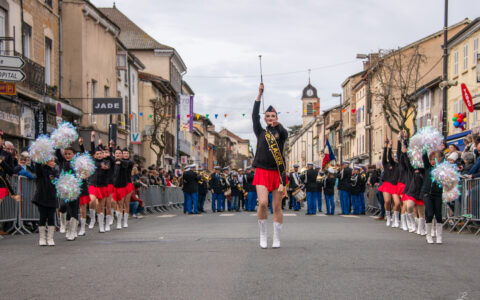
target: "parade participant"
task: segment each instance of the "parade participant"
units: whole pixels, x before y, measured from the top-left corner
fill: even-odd
[[[208,190],[208,182],[206,181],[202,178],[198,183],[198,212],[200,213],[204,213],[204,205],[206,197]],[[201,172],[203,171],[203,167],[201,166],[199,166],[199,171]]]
[[[126,193],[127,193],[124,198],[123,205],[123,227],[126,228],[128,227],[128,219],[130,212],[130,200],[135,190],[132,180],[133,174],[134,162],[130,160],[130,153],[128,149],[125,147],[122,151],[122,157],[123,161],[125,161],[128,166],[126,170],[127,189]]]
[[[221,169],[218,165],[214,167],[215,172],[211,177],[209,184],[210,188],[211,188],[212,200],[212,212],[214,213],[218,211],[218,212],[222,212],[224,209],[223,205],[222,207],[222,203],[224,204],[225,195],[224,194],[225,189],[226,185],[224,180],[221,175]]]
[[[198,182],[200,179],[196,172],[196,166],[194,163],[193,165],[189,165],[183,175],[183,189],[184,195],[186,202],[186,212],[189,214],[198,214]]]
[[[349,166],[350,162],[344,160],[340,171],[337,175],[338,181],[338,188],[340,200],[341,208],[341,213],[344,215],[349,215],[350,211],[351,203],[350,205],[351,197],[350,191],[351,189],[351,182],[352,170]]]
[[[237,174],[238,172],[238,180],[241,187],[241,191],[239,199],[240,206],[238,206],[244,210],[246,210],[245,205],[246,207],[246,199],[244,196],[244,174],[243,169],[239,168]]]
[[[283,153],[284,143],[288,137],[288,133],[278,121],[278,116],[276,111],[271,105],[266,109],[264,119],[267,125],[266,129],[262,128],[259,112],[261,102],[260,102],[264,89],[263,83],[260,83],[259,92],[253,108],[252,116],[254,132],[257,138],[257,143],[256,152],[253,165],[256,169],[255,175],[253,183],[256,187],[259,202],[258,215],[258,221],[260,229],[260,247],[263,249],[267,248],[267,230],[266,225],[267,217],[268,193],[272,193],[274,228],[273,241],[272,248],[280,248],[280,232],[282,228],[283,220],[283,216],[281,208],[281,199],[287,180],[285,176]]]
[[[376,187],[374,196],[377,200],[379,204],[380,211],[380,215],[375,219],[378,221],[383,221],[385,218],[385,210],[383,194],[382,192],[378,190],[378,187],[382,185],[383,183],[383,169],[382,171],[383,166],[381,161],[377,161],[376,164],[376,169],[373,170],[368,182],[369,187]]]
[[[35,163],[35,172],[36,176],[35,180],[36,186],[34,197],[32,202],[37,206],[40,214],[39,221],[39,245],[42,246],[48,245],[49,246],[55,246],[54,240],[55,224],[55,214],[58,207],[57,194],[53,180],[59,176],[58,170],[54,167],[56,166],[55,159],[52,158],[44,164]]]
[[[317,165],[315,165],[315,169],[317,173],[316,183],[317,183],[316,189],[317,187],[315,198],[317,199],[318,207],[318,212],[322,212],[322,196],[323,182],[325,175],[321,170],[319,166]]]
[[[232,210],[231,187],[231,182],[230,184],[231,178],[230,169],[228,166],[223,168],[223,175],[227,188],[227,192],[229,188],[230,189],[229,192],[231,194],[227,195],[226,194],[227,207],[228,211],[230,211]],[[225,207],[225,198],[222,206]]]
[[[439,184],[432,179],[432,172],[435,166],[444,161],[444,155],[443,151],[434,151],[429,156],[426,152],[422,155],[424,167],[424,180],[422,188],[423,199],[424,201],[426,213],[426,237],[427,243],[431,244],[434,242],[431,234],[432,232],[432,222],[435,217],[437,223],[436,228],[436,243],[440,245],[443,241],[442,238],[443,234],[442,213],[442,197],[443,191]]]
[[[360,178],[362,183],[361,184],[359,205],[360,203],[360,214],[365,215],[366,211],[365,198],[366,185],[369,180],[368,166],[360,165]]]
[[[290,173],[289,180],[289,186],[290,204],[292,210],[296,211],[300,210],[300,203],[296,201],[295,197],[293,196],[293,192],[302,186],[300,175],[298,172],[299,165],[294,163],[293,168],[294,166],[294,171]]]
[[[0,205],[6,196],[10,195],[11,198],[17,201],[21,200],[20,199],[20,195],[16,195],[16,194],[7,176],[12,176],[14,173],[14,163],[13,158],[10,152],[6,151],[4,148],[5,141],[3,132],[0,130]]]
[[[116,229],[122,229],[122,221],[124,205],[124,200],[128,192],[127,189],[127,178],[129,165],[129,161],[123,159],[123,153],[121,149],[117,147],[114,152],[113,175],[113,181],[112,181],[114,188],[112,195],[112,197],[115,202],[115,207],[117,220],[117,224]]]
[[[316,198],[318,194],[317,179],[318,172],[313,168],[313,163],[309,162],[307,165],[307,169],[306,173],[301,176],[302,181],[305,182],[306,189],[307,211],[306,215],[316,215],[317,198]]]
[[[232,195],[232,210],[234,210],[238,212],[240,208],[239,204],[240,196],[243,192],[242,191],[239,187],[240,187],[240,183],[238,179],[238,174],[234,172],[233,171],[232,176],[232,177],[230,181],[230,187],[232,192],[231,197]]]
[[[360,174],[360,167],[356,166],[354,166],[354,168],[352,172],[351,181],[351,200],[353,208],[353,214],[355,215],[359,215],[360,213],[360,195],[362,187],[362,180]]]
[[[90,186],[94,180],[95,173],[88,179],[87,183],[88,187],[88,192],[90,199],[90,203],[88,203],[89,211],[89,216],[90,220],[88,228],[93,229],[95,225],[96,221],[96,215],[97,201],[92,198],[90,191]],[[91,130],[91,141],[90,154],[94,159],[96,150],[95,141],[95,132]],[[82,205],[80,208],[82,212]],[[103,151],[102,153],[102,158],[103,156]]]
[[[398,228],[399,222],[392,222],[391,211],[391,207],[392,195],[396,193],[396,188],[395,169],[396,165],[392,158],[390,161],[391,155],[391,142],[387,139],[385,139],[382,162],[384,173],[383,178],[383,182],[381,186],[377,190],[383,193],[384,203],[386,214],[387,221],[386,224],[387,227],[393,226]],[[398,220],[398,212],[396,212],[395,220]]]
[[[254,187],[253,182],[255,174],[255,170],[250,166],[247,168],[246,181],[246,185],[245,189],[248,194],[247,201],[247,211],[251,211],[251,212],[255,211],[257,200],[257,194],[255,186]]]
[[[402,141],[408,138],[407,132],[404,130],[398,135],[397,150],[397,155],[398,163],[395,169],[395,176],[398,180],[396,187],[396,196],[394,197],[399,197],[401,202],[400,206],[401,208],[400,223],[400,227],[402,230],[407,231],[409,226],[410,226],[409,221],[407,217],[407,209],[406,205],[403,205],[403,201],[401,201],[404,192],[405,186],[407,179],[408,170],[400,163],[401,157],[402,155],[406,155],[401,150],[403,146]]]
[[[416,169],[411,165],[409,156],[407,154],[407,146],[408,142],[406,139],[402,147],[402,154],[400,162],[402,169],[406,170],[406,186],[402,197],[402,201],[406,207],[407,212],[407,216],[409,220],[409,232],[413,232],[417,231],[414,211],[415,206],[417,209],[419,218],[418,223],[420,235],[425,235],[425,208],[421,193],[424,179],[424,169],[422,168]]]
[[[114,225],[113,224],[114,218],[114,212],[116,208],[116,201],[113,200],[113,195],[115,192],[115,188],[113,183],[114,181],[114,169],[115,157],[114,159],[115,144],[113,140],[110,140],[109,146],[107,149],[106,145],[103,149],[104,153],[104,159],[110,161],[109,163],[111,167],[108,172],[107,177],[107,182],[108,196],[105,201],[106,213],[106,225],[105,227],[106,231],[110,231],[110,226]],[[107,223],[108,220],[108,225]]]
[[[95,150],[94,154],[94,158],[96,169],[95,173],[91,178],[91,184],[89,187],[89,191],[92,202],[96,202],[97,216],[99,227],[99,232],[104,233],[106,229],[110,230],[109,225],[110,217],[108,209],[107,207],[107,221],[106,225],[104,222],[105,200],[109,195],[107,178],[110,172],[111,165],[110,163],[110,159],[104,157],[104,149],[99,145]]]
[[[334,169],[330,167],[327,171],[327,175],[323,183],[323,189],[325,198],[326,206],[326,215],[334,215],[335,210],[334,193],[335,186],[336,182],[335,170]]]
[[[87,205],[91,203],[91,199],[88,190],[89,185],[88,184],[88,179],[86,178],[82,180],[81,188],[81,192],[79,200],[80,214],[80,229],[78,233],[79,236],[84,236],[85,234],[86,218],[86,213]],[[83,143],[83,138],[80,137],[78,140],[80,148],[80,152],[85,154],[85,149]],[[91,142],[94,144],[94,140],[95,134],[92,130],[91,135]],[[95,219],[95,210],[93,213],[93,223]],[[94,149],[94,146],[93,147],[92,149]]]

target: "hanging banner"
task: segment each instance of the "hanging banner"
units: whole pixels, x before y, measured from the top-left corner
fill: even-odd
[[[192,95],[181,95],[180,98],[179,108],[180,108],[179,114],[180,120],[180,130],[187,131],[193,131],[193,118],[194,120],[193,111],[193,102],[194,96]]]
[[[461,88],[463,99],[469,111],[472,112],[474,111],[473,103],[472,102],[472,98],[470,93],[467,87],[463,82],[461,85]]]
[[[121,98],[93,98],[92,103],[92,113],[95,114],[122,114],[124,113],[123,108],[123,99]]]

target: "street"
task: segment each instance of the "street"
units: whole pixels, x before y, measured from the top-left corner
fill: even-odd
[[[258,245],[258,227],[255,216],[251,212],[206,214],[185,216],[180,209],[165,213],[149,215],[142,220],[131,220],[129,228],[102,234],[90,229],[85,237],[80,237],[74,242],[68,242],[56,232],[56,247],[38,247],[38,234],[11,237],[1,240],[0,254],[3,258],[1,288],[3,299],[397,299],[480,299],[480,289],[478,283],[478,271],[480,264],[478,259],[479,239],[470,234],[445,233],[443,245],[427,245],[423,237],[390,228],[368,216],[305,216],[303,211],[294,213],[285,210],[282,248],[261,250]],[[269,215],[269,246],[271,246],[272,220]]]

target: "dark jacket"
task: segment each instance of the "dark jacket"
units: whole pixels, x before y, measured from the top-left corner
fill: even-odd
[[[323,190],[325,195],[334,195],[334,190],[336,182],[336,177],[327,176],[324,181],[323,186]]]
[[[338,190],[342,190],[345,191],[350,192],[351,187],[351,183],[352,169],[349,167],[346,168],[342,170],[337,174],[337,178],[339,179],[338,186]]]
[[[362,193],[365,192],[366,188],[366,184],[367,184],[369,178],[369,174],[366,174],[368,173],[362,171],[359,175],[360,185],[360,189]]]
[[[230,181],[231,194],[232,196],[236,196],[240,197],[242,194],[242,193],[238,187],[239,183],[239,181],[235,179],[232,178]]]
[[[300,174],[295,172],[291,172],[289,176],[289,187],[291,191],[291,192],[295,191],[298,187],[302,185],[302,180]],[[297,177],[298,185],[297,184],[295,181],[295,177]]]
[[[191,170],[187,171],[183,174],[183,191],[188,194],[193,193],[198,193],[198,182],[200,179],[199,175],[195,172]]]
[[[248,172],[250,173],[246,173],[246,179],[247,177],[246,183],[244,180],[244,188],[246,192],[254,192],[256,191],[256,187],[253,184],[253,182],[255,174],[254,172]]]
[[[401,150],[402,148],[402,144],[400,140],[399,140],[397,144],[397,157],[399,162],[397,165],[395,175],[395,176],[400,184],[401,183],[406,184],[408,181],[408,171],[407,166],[406,166],[400,162],[402,158],[402,156],[406,156],[407,154],[402,152]],[[407,146],[408,141],[404,140],[405,146]]]
[[[4,180],[0,180],[0,188],[11,188],[6,185],[4,181],[5,179],[7,175],[12,176],[14,173],[14,162],[11,154],[7,151],[3,150],[3,147],[0,147],[0,157],[2,157],[2,161],[0,164],[0,175]]]
[[[424,168],[424,180],[421,191],[423,195],[428,194],[432,196],[441,197],[442,195],[443,190],[439,183],[432,180],[432,172],[434,168],[433,167],[430,163],[427,153],[425,152],[422,157],[423,158]]]
[[[55,186],[52,181],[59,176],[58,170],[50,168],[47,164],[44,165],[36,163],[35,166],[36,179],[35,180],[36,186],[36,190],[32,201],[35,205],[44,207],[53,208],[59,208],[58,200],[56,194],[56,190]]]
[[[253,167],[260,168],[270,170],[277,170],[277,165],[274,159],[273,155],[269,149],[267,142],[265,138],[265,130],[262,126],[260,122],[260,117],[259,113],[260,105],[261,101],[255,101],[252,115],[254,132],[257,138],[257,144],[255,157],[253,163]],[[283,159],[283,155],[284,143],[288,137],[288,133],[281,124],[280,124],[275,127],[268,126],[266,130],[269,130],[275,137],[279,146]]]
[[[423,199],[422,194],[422,188],[424,181],[424,169],[414,169],[410,162],[410,158],[406,154],[402,156],[400,162],[407,171],[407,177],[406,175],[407,180],[404,192],[404,194],[413,198],[419,200]]]
[[[110,168],[112,168],[112,166],[110,158],[105,158],[101,160],[98,160],[94,159],[95,163],[96,169],[95,173],[90,177],[90,184],[96,187],[106,187],[108,184],[108,177],[110,173]],[[106,169],[103,169],[102,166],[105,166]]]
[[[120,160],[116,160],[113,166],[114,171],[113,174],[113,180],[112,185],[113,183],[114,187],[119,188],[126,187],[128,182],[128,178],[131,176],[128,176],[129,162],[128,160],[118,159]]]
[[[382,162],[384,170],[384,174],[383,179],[384,182],[388,182],[394,185],[398,184],[398,178],[395,177],[399,175],[396,173],[396,169],[397,165],[393,158],[392,153],[392,149],[390,148],[384,148]]]
[[[209,183],[211,189],[217,194],[223,194],[227,187],[226,184],[225,180],[218,174],[217,173],[213,173],[211,177],[211,179]]]
[[[360,195],[361,191],[362,181],[360,174],[356,174],[351,176],[351,184],[350,193],[355,196]]]
[[[317,181],[317,192],[322,192],[323,187],[323,183],[324,179],[323,179],[319,181]],[[325,174],[323,172],[319,171],[317,174],[317,176],[324,176]]]
[[[314,169],[308,169],[306,172],[306,174],[301,176],[302,181],[305,182],[306,192],[316,192],[318,191],[316,179],[318,174]]]
[[[203,180],[201,184],[199,181],[198,186],[198,193],[202,195],[206,195],[208,192],[208,183],[204,181]]]

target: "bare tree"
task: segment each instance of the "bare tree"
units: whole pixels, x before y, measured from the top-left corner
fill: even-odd
[[[161,96],[154,99],[150,99],[151,104],[153,109],[152,122],[152,129],[150,137],[150,149],[155,153],[157,158],[156,163],[161,166],[161,160],[165,150],[166,146],[166,132],[169,122],[170,117],[168,114],[168,109],[170,106],[170,96]]]
[[[381,104],[383,112],[389,127],[393,132],[397,133],[401,130],[406,130],[410,136],[410,131],[406,123],[412,116],[415,121],[417,114],[417,99],[415,94],[420,85],[422,77],[420,70],[422,65],[426,63],[426,56],[420,52],[419,46],[415,46],[408,49],[390,50],[381,50],[378,54],[372,61],[373,78],[376,83],[371,86],[371,93],[375,101]],[[417,129],[416,122],[413,122],[415,132]]]

